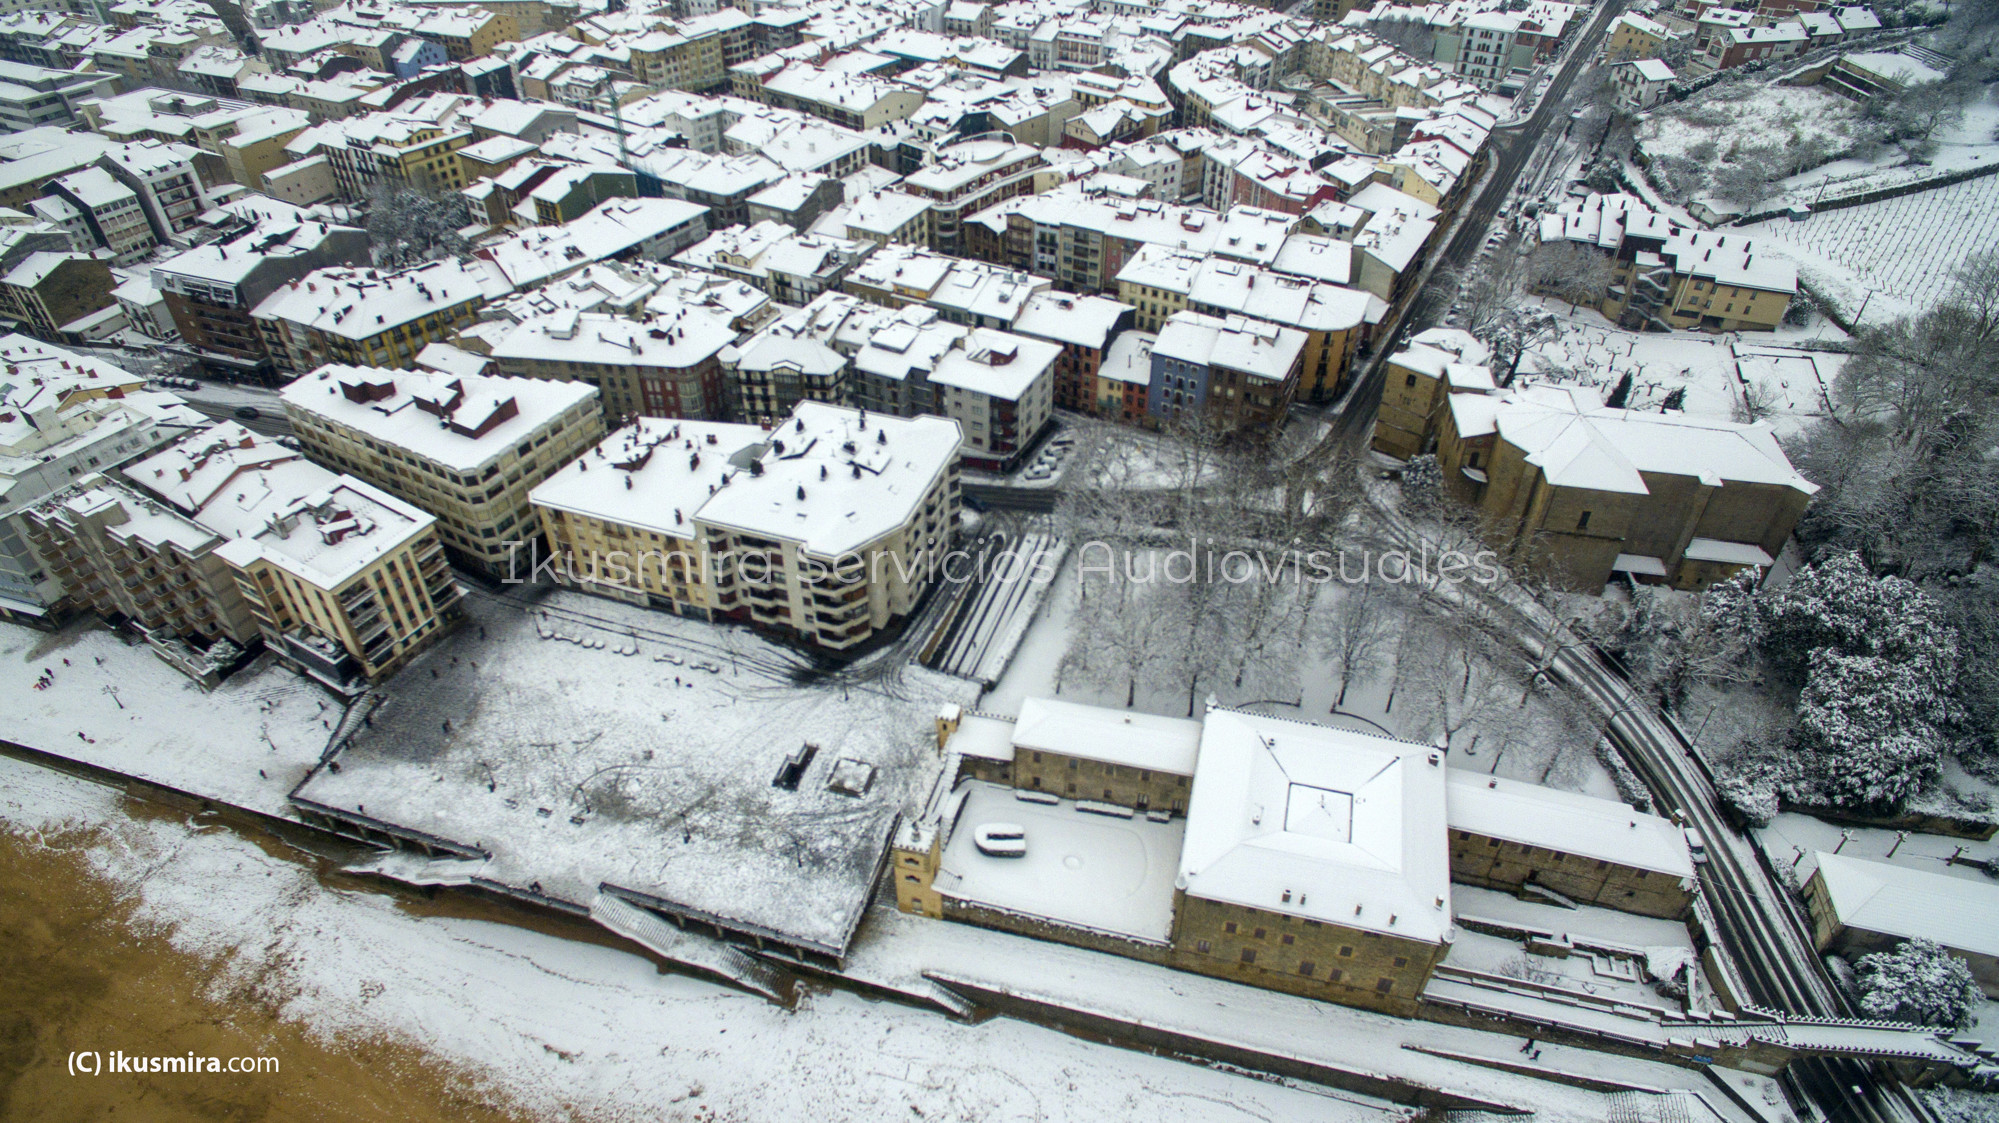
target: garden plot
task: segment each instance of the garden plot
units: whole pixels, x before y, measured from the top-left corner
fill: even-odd
[[[1795,261],[1803,279],[1817,295],[1834,303],[1848,319],[1865,312],[1865,322],[1876,325],[1929,310],[1949,292],[1953,271],[1971,253],[1999,248],[1999,176],[1986,176],[1950,186],[1845,209],[1815,213],[1801,221],[1769,220],[1749,227],[1767,247]]]

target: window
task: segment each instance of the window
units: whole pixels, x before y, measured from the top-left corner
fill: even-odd
[[[1354,952],[1354,948],[1349,945],[1340,947],[1338,954],[1342,957],[1351,957]]]
[[[1245,965],[1253,965],[1256,960],[1256,953],[1254,949],[1244,948],[1241,953],[1240,962]]]
[[[1286,946],[1294,945],[1295,937],[1288,933],[1281,936],[1281,943]]]
[[[1405,375],[1405,387],[1414,387],[1416,383],[1416,375],[1412,373]]]
[[[1298,968],[1298,973],[1302,976],[1309,977],[1313,976],[1316,968],[1315,962],[1310,961],[1301,961]]]
[[[1392,964],[1395,968],[1403,968],[1408,966],[1409,961],[1407,957],[1401,956],[1393,957]]]
[[[1591,515],[1591,511],[1584,511],[1579,514],[1577,525],[1578,530],[1587,529]]]
[[[1210,940],[1197,940],[1196,947],[1197,952],[1205,954],[1210,952],[1211,948]]]
[[[1224,923],[1224,932],[1227,934],[1235,934],[1238,930],[1237,922],[1229,921]]]
[[[1253,938],[1260,940],[1266,938],[1266,929],[1262,927],[1258,927],[1253,930]]]
[[[1385,994],[1392,993],[1395,984],[1393,979],[1385,977],[1379,978],[1375,986],[1376,993]]]

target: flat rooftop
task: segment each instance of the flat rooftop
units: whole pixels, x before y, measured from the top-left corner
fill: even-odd
[[[977,687],[911,666],[892,697],[867,686],[814,683],[805,659],[739,628],[712,626],[580,594],[513,586],[506,598],[475,591],[463,600],[469,619],[382,688],[387,700],[338,756],[339,772],[321,769],[294,794],[308,807],[412,836],[428,835],[489,856],[478,879],[583,909],[605,885],[669,913],[829,955],[842,954],[872,896],[897,814],[920,806],[943,763],[934,746],[934,715],[946,701],[968,705]],[[874,766],[871,781],[859,795],[831,789],[827,783],[843,758]],[[773,783],[792,755],[808,744],[818,747],[790,790]]]
[[[961,802],[934,884],[941,895],[970,904],[1046,919],[1058,924],[1161,944],[1168,940],[1172,925],[1174,884],[1186,821],[1155,822],[1142,816],[1124,818],[1079,810],[1074,801],[1032,802],[1017,798],[1013,789],[980,781],[965,781],[952,797]],[[1022,826],[1027,852],[1018,858],[993,858],[979,852],[973,839],[977,827],[990,822]]]

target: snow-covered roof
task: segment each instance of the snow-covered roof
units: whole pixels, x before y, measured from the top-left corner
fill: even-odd
[[[927,493],[956,461],[963,436],[956,421],[932,416],[897,418],[808,401],[797,404],[791,417],[771,434],[772,443],[758,458],[762,472],[738,471],[700,511],[701,521],[797,544],[811,555],[832,558],[856,552],[906,524]]]
[[[1432,748],[1359,733],[1211,707],[1204,723],[1177,885],[1192,896],[1425,942],[1448,942],[1452,928],[1446,824],[1446,781],[1442,755]]]
[[[1949,949],[1999,957],[1999,887],[1915,869],[1820,851],[1814,854],[1818,873],[1839,923],[1848,928],[1906,938],[1928,938]]]
[[[1606,408],[1591,388],[1530,383],[1499,395],[1453,395],[1449,403],[1460,435],[1469,436],[1497,431],[1539,468],[1550,485],[1629,494],[1650,494],[1641,473],[1694,477],[1715,485],[1728,481],[1789,487],[1811,496],[1819,489],[1793,469],[1768,423],[1740,424],[1685,415]]]
[[[1675,77],[1675,73],[1664,61],[1657,59],[1641,59],[1630,61],[1627,65],[1631,66],[1643,80],[1651,82],[1671,82]]]
[[[1638,811],[1616,801],[1452,768],[1447,770],[1447,820],[1450,829],[1678,877],[1693,877],[1694,871],[1682,830],[1668,819]]]
[[[1043,698],[1023,699],[1010,739],[1015,748],[1055,753],[1139,769],[1193,776],[1203,734],[1200,720],[1167,717]]]
[[[1132,306],[1097,295],[1078,295],[1043,291],[1030,296],[1012,325],[1016,332],[1040,338],[1101,349],[1123,316],[1134,311]]]
[[[1173,315],[1164,324],[1153,347],[1154,354],[1202,366],[1215,365],[1244,372],[1268,381],[1282,381],[1292,372],[1299,360],[1307,339],[1303,332],[1236,315],[1224,319],[1184,310]]]
[[[490,345],[494,358],[660,368],[683,370],[693,368],[734,342],[737,334],[726,321],[701,309],[683,308],[669,314],[649,315],[645,321],[600,313],[580,313],[567,309],[525,320]]]
[[[1151,355],[1158,336],[1154,333],[1129,330],[1119,335],[1106,352],[1098,371],[1099,376],[1127,384],[1149,385],[1151,378]]]
[[[487,261],[435,261],[405,270],[392,272],[342,266],[316,270],[275,290],[252,310],[255,318],[284,320],[333,336],[358,341],[380,335],[401,325],[469,303],[480,303],[511,291],[508,282]]]
[[[1778,292],[1797,292],[1797,266],[1772,252],[1760,251],[1753,240],[1739,233],[1700,231],[1684,225],[1626,193],[1592,194],[1541,215],[1540,241],[1576,241],[1614,252],[1630,237],[1660,242],[1659,254],[1671,261],[1673,272],[1722,284]]]
[[[597,398],[596,387],[580,382],[364,367],[333,364],[298,379],[284,388],[281,397],[287,411],[314,415],[457,472],[471,471],[494,461],[568,411]]]
[[[693,539],[697,514],[739,467],[731,462],[744,449],[759,449],[768,435],[755,425],[643,417],[610,435],[594,449],[532,489],[531,500],[535,504],[683,539]]]
[[[930,383],[1017,402],[1054,369],[1062,353],[1060,344],[988,328],[974,328],[965,336],[962,346],[943,354],[928,376]]]

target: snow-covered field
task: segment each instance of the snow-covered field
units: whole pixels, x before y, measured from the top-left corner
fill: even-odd
[[[1999,249],[1999,176],[1985,176],[1958,184],[1845,209],[1814,213],[1803,221],[1773,220],[1748,226],[1773,250],[1796,261],[1803,279],[1821,296],[1834,301],[1849,318],[1865,308],[1865,322],[1875,325],[1928,310],[1950,291],[1952,272],[1970,253]]]
[[[388,699],[331,770],[319,773],[299,792],[300,798],[443,837],[493,855],[480,876],[587,907],[603,883],[644,893],[754,931],[826,949],[841,948],[866,904],[894,817],[928,793],[941,760],[935,750],[934,716],[941,703],[972,701],[972,685],[911,666],[896,683],[810,683],[805,659],[747,633],[561,591],[528,607],[480,592],[467,599],[467,623],[403,671],[385,690]],[[873,766],[872,783],[857,794],[828,787],[835,765],[849,759]],[[788,788],[775,782],[791,757],[810,747],[812,757]]]
[[[278,816],[292,817],[286,795],[318,760],[344,705],[317,685],[262,656],[209,693],[140,646],[129,646],[103,627],[82,621],[52,635],[0,622],[0,696],[5,696],[0,736],[26,746],[71,757],[195,794]],[[45,670],[53,673],[48,689],[33,689]]]
[[[1008,1019],[971,1027],[899,1004],[868,1001],[845,991],[813,991],[790,1012],[748,995],[679,975],[663,975],[638,956],[494,923],[410,915],[388,897],[328,889],[305,870],[228,831],[196,830],[174,819],[127,819],[110,790],[0,757],[0,824],[17,834],[84,827],[89,864],[136,905],[134,924],[164,935],[182,952],[225,964],[215,996],[226,1001],[242,987],[277,1000],[285,1016],[333,1044],[386,1039],[421,1047],[534,1118],[550,1120],[873,1121],[888,1119],[977,1121],[1142,1119],[1176,1123],[1309,1119],[1346,1123],[1407,1119],[1408,1111],[1365,1098],[1241,1076],[1080,1040]]]

